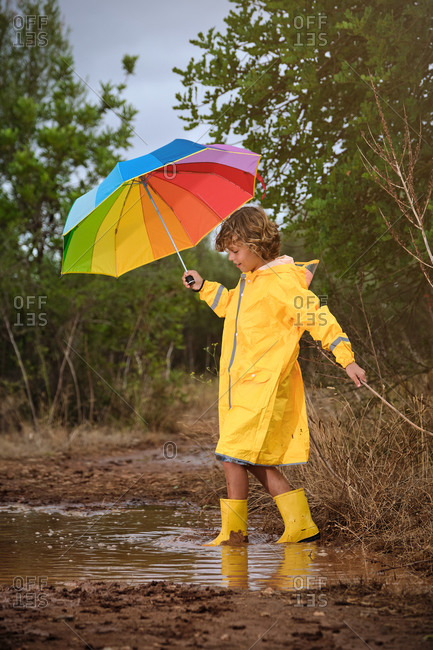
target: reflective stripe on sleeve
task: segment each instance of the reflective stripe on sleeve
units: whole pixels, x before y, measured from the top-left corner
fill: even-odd
[[[210,309],[215,310],[219,302],[221,295],[224,289],[223,285],[220,285],[217,292],[213,302]]]
[[[346,342],[350,343],[350,340],[346,337],[342,337],[340,336],[331,343],[329,347],[330,351],[334,351],[332,350],[341,342]]]

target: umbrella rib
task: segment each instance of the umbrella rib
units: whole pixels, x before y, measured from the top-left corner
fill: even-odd
[[[260,156],[252,152],[224,145],[200,145],[198,150],[186,152],[185,146],[190,141],[173,141],[171,145],[162,150],[164,155],[159,157],[160,166],[153,167],[158,158],[154,156],[151,160],[146,157],[138,158],[134,160],[136,164],[125,168],[125,175],[122,170],[122,177],[129,175],[129,179],[124,178],[123,183],[119,183],[118,174],[113,176],[104,189],[103,196],[99,197],[99,190],[102,185],[96,187],[89,198],[73,212],[72,227],[65,233],[66,225],[63,234],[64,243],[63,264],[66,267],[66,258],[70,267],[64,271],[62,266],[62,273],[79,272],[97,272],[105,274],[118,276],[118,264],[117,253],[123,249],[122,239],[117,239],[122,218],[141,201],[142,197],[130,199],[135,184],[142,183],[169,238],[184,267],[179,251],[194,245],[204,237],[203,231],[208,228],[194,225],[194,211],[203,212],[203,216],[207,213],[205,222],[213,225],[209,228],[208,233],[222,223],[232,212],[230,206],[234,209],[241,207],[236,199],[243,205],[253,198],[256,182],[256,177]],[[186,188],[176,184],[179,192],[184,192],[185,205],[181,199],[182,208],[180,217],[177,213],[177,193],[173,196],[169,193],[168,198],[164,198],[167,178],[160,177],[159,172],[169,165],[177,166],[177,173],[183,172],[187,180],[188,174],[196,174],[197,184],[192,175],[186,183]],[[88,209],[93,206],[87,216],[98,209],[113,193],[117,194],[110,203],[110,207],[102,208],[90,230],[94,242],[89,246],[76,235],[74,246],[69,247],[65,248],[65,235],[72,237],[75,230],[79,231],[85,217],[77,218],[84,208]],[[228,196],[221,202],[220,192],[225,193],[223,189],[212,190],[213,185],[209,177],[210,187],[206,182],[203,187],[200,176],[204,173],[198,169],[188,170],[188,162],[195,163],[202,162],[207,169],[206,175],[212,176],[225,182]],[[94,248],[109,232],[112,227],[116,228],[113,234],[114,254],[114,264],[103,256],[99,260],[100,254],[105,255],[106,251],[101,246],[98,248],[96,262]],[[177,219],[180,239],[180,248],[177,247],[167,226],[170,222],[170,216],[166,225],[164,221],[166,210]],[[256,173],[250,171],[251,164],[247,164],[245,170],[243,163],[238,166],[225,161],[231,161],[234,153],[238,159],[246,156],[256,158]],[[130,173],[139,171],[138,161],[142,167],[141,158],[145,161],[144,167],[151,167],[147,171],[132,177]],[[79,262],[86,254],[88,258],[81,266],[85,271],[76,271],[70,270],[77,267]],[[252,192],[249,188],[249,182],[238,172],[242,172],[253,177]],[[162,187],[158,184],[159,191],[153,186],[152,177],[162,182]],[[169,156],[179,155],[181,151],[186,153],[170,161]],[[232,168],[233,174],[226,170],[225,176],[222,167]],[[155,201],[160,201],[161,214]],[[217,153],[228,154],[220,159]],[[212,191],[210,198],[205,194],[208,190]],[[108,227],[107,218],[114,221]],[[79,254],[83,244],[86,250]],[[236,188],[238,192],[232,192],[229,188]],[[200,154],[204,154],[204,160],[200,160]],[[188,187],[190,185],[196,185],[196,189]],[[98,270],[92,270],[95,263]],[[208,156],[214,150],[215,155]],[[98,196],[100,201],[95,206]],[[192,143],[196,148],[198,143]],[[216,183],[217,189],[221,183]],[[163,257],[168,254],[164,251]],[[163,160],[168,160],[164,165]],[[115,213],[120,209],[120,214]],[[190,245],[186,244],[189,239]],[[121,231],[123,233],[123,225]]]
[[[115,224],[113,224],[105,230],[79,257],[75,260],[74,265],[82,259],[90,249],[93,249],[98,242],[105,237],[106,234],[113,228]],[[122,216],[122,217],[138,203],[142,199],[139,197],[128,209]],[[78,228],[82,222],[81,222],[74,227]],[[116,273],[117,271],[117,263],[116,265]],[[70,271],[66,271],[66,273],[70,273]],[[120,221],[121,216],[118,220]],[[113,277],[118,277],[117,275]],[[132,187],[132,184],[129,186]]]
[[[258,154],[248,151],[229,151],[229,152],[225,149],[220,148],[216,145],[204,145],[203,149],[200,150],[170,161],[168,161],[164,164],[152,169],[145,173],[146,178],[149,178],[156,173],[162,168],[172,165],[176,166],[177,163],[181,163],[185,164],[185,161],[189,158],[194,158],[195,155],[201,154],[205,151],[217,151],[225,153],[230,153],[231,155],[252,156],[257,156]],[[138,177],[133,177],[128,180],[132,181]],[[256,171],[258,167],[258,161],[257,164]],[[259,155],[259,161],[261,156]]]
[[[153,198],[150,193],[145,181],[142,181],[142,183],[148,195],[148,196],[152,203],[162,223],[166,232],[170,239],[182,265],[184,268],[185,272],[188,272],[184,262],[174,241],[167,227]]]
[[[116,277],[120,277],[117,274],[117,234],[119,225],[121,220],[124,215],[123,210],[124,208],[129,195],[132,188],[132,182],[129,186],[125,197],[123,203],[118,220],[117,221],[114,236],[114,253],[115,269]]]
[[[211,207],[207,202],[196,194],[193,194],[190,190],[183,188],[183,189],[196,198],[197,198],[208,208],[215,214],[218,220],[222,223],[226,217],[220,217]],[[242,205],[248,202],[254,196],[256,184],[256,180],[260,157],[257,161],[256,169],[253,175],[253,191],[251,197],[245,201]],[[225,180],[236,187],[240,187],[236,183],[219,174],[214,171],[208,172],[210,175],[214,175]],[[191,171],[179,169],[176,173],[203,173],[196,171]],[[250,173],[249,171],[244,173]]]

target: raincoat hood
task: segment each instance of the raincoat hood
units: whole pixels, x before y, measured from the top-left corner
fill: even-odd
[[[277,258],[263,265],[254,271],[249,272],[243,275],[252,280],[259,276],[274,274],[285,276],[286,279],[291,278],[294,283],[299,283],[300,287],[307,289],[312,281],[314,273],[320,260],[313,260],[306,263],[295,263],[291,256],[285,255]]]

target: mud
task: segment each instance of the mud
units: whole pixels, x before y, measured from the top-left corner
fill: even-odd
[[[315,592],[302,596],[270,590],[254,592],[157,582],[134,586],[103,582],[83,582],[62,586],[49,586],[18,596],[13,587],[1,588],[0,595],[2,608],[0,626],[0,643],[2,648],[41,648],[47,646],[54,649],[75,648],[165,648],[169,647],[216,648],[248,648],[257,647],[303,649],[312,648],[356,650],[363,647],[405,649],[432,648],[432,631],[431,608],[422,597],[412,597],[410,601],[380,591],[380,585],[341,587],[333,588],[319,601]]]
[[[177,456],[172,459],[163,443],[152,449],[115,449],[89,452],[84,455],[76,453],[58,453],[50,456],[21,459],[0,460],[0,503],[13,502],[38,505],[63,504],[75,504],[80,502],[87,507],[94,505],[99,508],[106,504],[140,504],[183,500],[203,505],[208,499],[203,493],[204,482],[208,486],[217,470],[211,454],[205,449],[194,450],[185,442],[176,444]]]
[[[125,582],[77,580],[51,584],[50,578],[45,582],[31,576],[16,576],[12,583],[0,586],[0,648],[7,648],[110,648],[163,648],[172,647],[215,648],[290,648],[302,650],[316,648],[394,648],[403,650],[433,647],[432,584],[407,575],[393,579],[393,571],[383,571],[375,577],[352,577],[350,584],[329,584],[324,588],[313,582],[288,591],[267,587],[253,591],[247,588],[219,588],[202,585],[160,581],[132,584]],[[216,503],[219,496],[212,457],[202,450],[198,452],[186,444],[178,446],[178,458],[166,459],[161,444],[149,449],[114,449],[110,451],[54,454],[50,457],[0,461],[0,503],[36,506],[59,504],[65,507],[95,508],[155,503],[192,504],[196,507]],[[35,561],[34,574],[39,572]],[[326,548],[326,539],[320,544]]]

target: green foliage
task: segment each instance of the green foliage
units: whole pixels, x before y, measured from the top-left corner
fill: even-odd
[[[67,422],[97,417],[111,393],[101,378],[115,389],[114,382],[124,369],[126,352],[136,354],[137,341],[131,338],[131,328],[137,319],[134,309],[150,322],[139,342],[145,342],[150,354],[141,368],[142,373],[154,372],[157,347],[165,344],[164,336],[180,341],[175,328],[157,320],[156,312],[167,313],[157,290],[152,293],[149,286],[138,291],[129,278],[122,282],[109,284],[105,278],[60,278],[62,231],[67,212],[76,198],[106,176],[130,143],[136,111],[122,95],[127,85],[105,82],[92,94],[75,69],[70,46],[64,32],[57,1],[20,0],[13,10],[8,3],[0,8],[0,62],[2,73],[0,89],[0,221],[2,228],[0,255],[3,272],[0,279],[0,309],[2,320],[11,331],[4,331],[5,346],[1,356],[2,395],[20,405],[19,422],[29,417],[24,405],[34,405],[37,418],[46,415],[53,409],[52,417]],[[40,39],[38,23],[27,22],[27,16],[45,16],[44,39]],[[132,73],[137,57],[124,55],[123,67],[127,76]],[[17,391],[25,376],[28,381],[27,399],[23,401]],[[108,125],[106,118],[113,110],[119,118],[118,123]],[[153,297],[145,309],[137,303],[146,299],[146,292]],[[159,281],[163,292],[167,287],[154,273],[148,281]],[[69,357],[65,353],[68,341],[72,345]],[[37,32],[35,41],[30,30]],[[74,326],[74,336],[68,339]]]
[[[138,59],[138,55],[134,56],[126,55],[125,54],[122,60],[122,65],[127,75],[128,74],[133,74],[135,66],[136,63]]]
[[[3,241],[14,247],[21,258],[41,264],[45,253],[57,259],[64,217],[72,201],[88,189],[109,172],[117,161],[120,151],[128,147],[132,133],[132,120],[137,111],[120,95],[126,86],[105,83],[89,98],[88,88],[74,68],[70,47],[62,28],[59,8],[55,0],[36,1],[22,0],[17,3],[16,15],[23,17],[23,30],[18,34],[13,21],[14,12],[7,7],[0,12],[0,57],[2,73],[2,83],[0,87],[0,216],[3,233]],[[17,46],[17,41],[26,42],[30,30],[39,28],[26,23],[25,16],[47,16],[46,43],[42,46]],[[107,126],[104,119],[112,110],[122,118],[117,126]],[[136,57],[125,56],[124,67],[127,73],[132,73]]]
[[[214,314],[192,291],[184,298],[188,306],[188,317],[184,329],[184,335],[185,348],[182,363],[189,372],[197,371],[203,374],[210,366],[214,371],[219,360],[221,338],[224,321]],[[188,251],[184,258],[188,268],[197,270],[206,279],[220,282],[229,289],[235,287],[239,278],[239,273],[233,264],[229,262],[227,256],[212,250],[211,235],[197,245],[193,251]],[[218,343],[214,355],[212,351],[215,343]]]
[[[386,104],[385,113],[396,139],[402,141],[404,107],[411,125],[424,128],[419,170],[419,190],[424,190],[432,153],[433,129],[431,116],[433,106],[432,77],[433,43],[430,37],[432,25],[431,4],[426,0],[411,4],[400,0],[385,0],[374,5],[345,1],[338,3],[322,0],[306,4],[287,0],[231,0],[234,6],[226,18],[226,32],[211,30],[190,41],[201,50],[201,58],[192,59],[184,70],[174,69],[181,76],[185,91],[177,94],[177,107],[189,130],[204,122],[211,125],[210,136],[216,142],[241,139],[244,146],[263,153],[261,173],[269,187],[263,205],[284,219],[284,223],[303,236],[315,255],[326,258],[328,267],[351,278],[361,270],[377,273],[379,254],[381,268],[394,269],[398,248],[391,238],[382,237],[377,248],[374,243],[386,230],[378,208],[387,209],[393,221],[399,216],[391,200],[366,178],[358,149],[366,149],[361,132],[370,126],[375,134],[380,132],[380,122],[370,85],[370,75]]]

